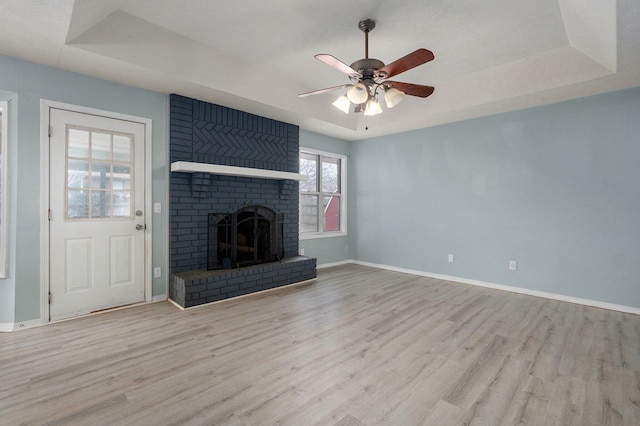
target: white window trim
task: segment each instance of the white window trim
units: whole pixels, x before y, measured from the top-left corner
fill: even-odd
[[[340,205],[340,231],[308,232],[304,233],[299,231],[299,240],[303,240],[338,237],[343,237],[347,236],[347,181],[347,156],[331,152],[323,151],[311,148],[301,147],[299,149],[299,157],[302,152],[310,154],[337,158],[341,160]]]
[[[8,248],[8,207],[7,209],[9,184],[8,177],[8,141],[9,101],[0,101],[0,107],[2,110],[2,123],[0,143],[1,161],[0,167],[1,171],[0,178],[0,265],[0,278],[7,278]]]

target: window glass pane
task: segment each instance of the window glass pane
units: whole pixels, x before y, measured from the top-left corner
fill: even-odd
[[[0,177],[2,177],[3,165],[3,156],[2,147],[3,135],[2,131],[3,125],[2,127],[3,113],[2,108],[0,108]],[[4,191],[4,182],[0,180],[0,212],[2,212],[2,194]],[[0,213],[0,226],[4,220],[4,216]],[[0,247],[0,253],[2,253],[2,247]],[[0,271],[1,275],[4,271]],[[0,235],[0,241],[2,236]]]
[[[318,232],[318,196],[314,195],[308,195],[300,194],[300,232]]]
[[[131,207],[131,191],[113,191],[113,208],[112,217],[128,217],[132,216]]]
[[[6,201],[7,197],[7,178],[6,174],[7,166],[6,164],[7,160],[6,151],[7,153],[7,139],[10,135],[7,135],[7,101],[0,101],[0,278],[7,278],[7,273],[5,261],[6,257],[5,255],[7,248],[7,205]]]
[[[324,231],[340,231],[340,196],[324,196],[323,199],[324,223]]]
[[[329,193],[340,193],[339,170],[339,164],[340,160],[336,158],[327,157],[323,157],[322,162],[322,191]]]
[[[304,153],[300,153],[300,173],[308,176],[308,180],[300,182],[300,191],[307,192],[318,192],[317,183],[317,156]]]
[[[67,177],[67,184],[68,188],[89,188],[89,164],[88,160],[73,160],[68,160]]]
[[[124,135],[113,135],[113,161],[130,162],[131,160],[131,154],[132,138],[128,136]]]
[[[111,167],[110,163],[106,163],[92,162],[91,179],[91,188],[98,189],[111,189]]]
[[[128,165],[122,165],[115,164],[113,165],[112,186],[113,190],[129,190],[131,187],[131,167]]]
[[[84,130],[69,128],[68,131],[68,156],[78,158],[89,158],[89,131]]]
[[[67,218],[71,219],[78,218],[88,218],[89,210],[89,190],[73,190],[71,189],[67,191]]]
[[[106,160],[111,160],[111,135],[107,133],[96,132],[92,132],[91,149],[91,156],[93,159]]]
[[[93,190],[91,193],[91,218],[102,218],[111,216],[110,212],[111,202],[111,192],[107,190]]]

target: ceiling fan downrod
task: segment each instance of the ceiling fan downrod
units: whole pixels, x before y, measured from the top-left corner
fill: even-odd
[[[355,83],[360,82],[368,86],[375,84],[375,71],[384,67],[385,65],[382,61],[369,57],[369,47],[368,38],[369,32],[375,28],[376,24],[374,20],[370,19],[364,19],[359,22],[358,28],[365,33],[365,58],[355,61],[349,66],[358,73],[350,76],[351,80]]]
[[[365,59],[369,59],[369,49],[368,38],[369,32],[375,28],[375,21],[371,19],[364,19],[366,20],[361,20],[358,25],[359,29],[365,33]]]

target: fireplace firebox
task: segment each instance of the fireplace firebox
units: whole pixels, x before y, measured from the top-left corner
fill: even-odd
[[[208,249],[207,270],[236,268],[280,260],[283,256],[283,229],[284,215],[264,206],[258,205],[248,205],[231,214],[209,213],[208,218]]]

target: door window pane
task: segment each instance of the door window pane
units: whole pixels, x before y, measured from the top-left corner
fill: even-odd
[[[113,168],[113,172],[112,179],[113,179],[112,188],[115,190],[129,190],[131,187],[131,167],[128,165],[118,165],[114,164]]]
[[[84,218],[89,218],[89,195],[90,191],[86,190],[77,190],[69,189],[67,195],[67,217],[71,219]]]
[[[113,206],[112,217],[127,217],[131,216],[131,191],[113,191]]]
[[[89,158],[89,131],[80,129],[70,128],[67,135],[68,137],[68,156],[78,158]]]
[[[91,156],[93,159],[106,160],[111,160],[111,135],[107,133],[96,132],[92,132],[91,145]]]
[[[102,163],[93,161],[92,165],[91,182],[91,188],[98,189],[111,189],[111,163]]]
[[[73,160],[68,160],[67,179],[67,184],[68,188],[89,188],[89,162],[86,160]]]
[[[122,135],[113,135],[113,160],[121,162],[130,162],[131,160],[132,139],[130,136]]]
[[[111,216],[111,192],[104,190],[95,190],[91,192],[91,218],[105,218]]]

